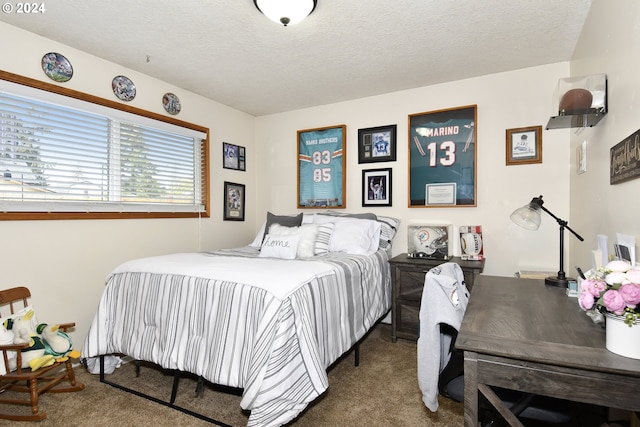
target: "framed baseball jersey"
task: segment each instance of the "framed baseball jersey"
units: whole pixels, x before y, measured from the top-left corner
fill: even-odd
[[[476,206],[476,145],[477,105],[461,107],[411,115],[409,119],[409,207],[453,207]]]
[[[298,131],[298,208],[346,208],[346,124],[337,126],[304,130]]]

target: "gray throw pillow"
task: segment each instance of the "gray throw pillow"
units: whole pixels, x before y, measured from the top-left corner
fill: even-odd
[[[275,215],[268,211],[267,217],[263,239],[269,232],[271,225],[276,224],[288,227],[297,227],[301,225],[303,217],[303,213],[293,216],[283,216]]]

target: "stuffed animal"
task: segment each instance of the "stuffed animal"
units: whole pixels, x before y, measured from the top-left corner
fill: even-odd
[[[34,330],[31,319],[35,313],[32,309],[23,315],[8,319],[3,323],[7,330],[12,330],[14,334],[13,344],[17,344],[28,343],[30,346],[21,350],[22,361],[21,368],[30,368],[34,370],[53,364],[55,359],[50,355],[45,355],[45,349],[43,341],[38,335],[36,330]]]
[[[43,323],[37,326],[36,331],[43,337],[45,349],[45,354],[53,356],[58,363],[66,360],[70,357],[77,358],[82,354],[78,351],[72,349],[72,340],[66,333],[59,329],[60,325],[50,325]]]

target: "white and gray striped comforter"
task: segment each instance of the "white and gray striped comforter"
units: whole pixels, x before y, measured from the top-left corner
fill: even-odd
[[[330,253],[311,258],[313,267],[303,284],[281,284],[286,290],[278,289],[278,280],[299,280],[300,276],[287,279],[284,274],[264,278],[264,287],[256,283],[242,284],[231,281],[226,273],[217,278],[209,272],[201,275],[166,272],[166,265],[156,272],[145,263],[128,262],[110,275],[97,312],[83,347],[83,357],[93,357],[104,354],[121,353],[171,369],[195,373],[214,383],[243,389],[241,407],[251,411],[248,426],[281,425],[293,419],[328,387],[327,368],[358,341],[391,307],[391,286],[387,251],[381,249],[371,256],[364,256]],[[209,259],[242,259],[243,270],[254,271],[267,259],[258,257],[256,248],[244,247],[199,255],[205,265]],[[281,263],[290,261],[272,260]]]

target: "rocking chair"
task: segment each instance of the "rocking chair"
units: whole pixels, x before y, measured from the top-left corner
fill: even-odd
[[[39,409],[38,402],[39,396],[46,392],[71,392],[83,390],[85,385],[76,381],[70,357],[63,361],[56,361],[52,364],[35,370],[21,367],[22,363],[22,357],[21,350],[30,347],[28,343],[16,344],[0,344],[0,350],[2,357],[0,364],[4,362],[7,371],[4,375],[0,375],[0,404],[31,406],[31,414],[21,414],[17,412],[0,412],[0,419],[5,419],[17,421],[38,421],[46,418],[46,413]],[[0,291],[0,308],[9,306],[10,314],[14,315],[23,308],[28,308],[28,300],[31,296],[29,289],[25,287],[16,287]],[[59,329],[65,332],[76,324],[74,323],[60,324]],[[15,356],[16,366],[15,370],[9,371],[9,360]],[[18,398],[22,393],[27,393],[29,398]],[[69,381],[70,385],[61,382],[66,379]],[[0,322],[5,320],[0,312]],[[19,393],[9,393],[10,391]]]

